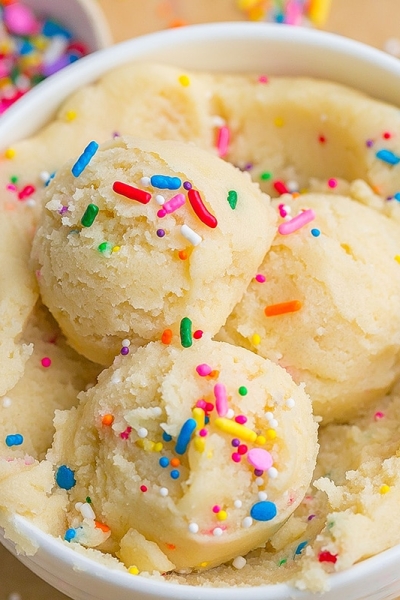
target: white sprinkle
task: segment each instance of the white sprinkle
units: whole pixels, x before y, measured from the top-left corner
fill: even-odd
[[[270,421],[269,419],[269,424],[271,428],[276,428],[278,425],[278,421],[275,419],[271,419]]]
[[[149,186],[151,181],[150,177],[143,176],[140,180],[141,185],[144,186]]]
[[[295,400],[291,397],[287,399],[285,404],[286,404],[287,409],[288,408],[293,408],[295,405]]]
[[[225,416],[226,418],[231,419],[234,417],[235,413],[233,409],[231,408],[229,408]]]
[[[183,225],[182,225],[180,230],[182,235],[194,246],[195,246],[199,245],[202,241],[202,239],[200,235],[195,232],[195,231],[185,224]]]
[[[278,472],[276,468],[274,467],[270,467],[267,471],[268,476],[272,479],[274,479],[278,477]]]
[[[88,503],[83,503],[79,510],[83,517],[86,518],[91,519],[95,519],[95,514],[90,504]]]
[[[197,523],[190,523],[188,527],[189,531],[189,532],[194,533],[198,533],[199,529],[199,527]]]
[[[245,566],[247,561],[246,560],[245,558],[241,556],[237,556],[233,561],[232,563],[233,567],[237,569],[241,569]]]
[[[216,115],[212,117],[212,122],[213,126],[218,127],[222,127],[226,125],[226,121],[220,115]]]
[[[234,501],[234,507],[237,508],[241,508],[242,506],[242,501],[238,499]]]
[[[257,477],[255,480],[256,485],[259,487],[263,485],[265,484],[263,483],[265,483],[263,478],[261,477]]]
[[[112,384],[117,384],[121,382],[121,378],[119,374],[118,373],[114,373],[112,376],[111,381]]]
[[[265,418],[269,421],[274,418],[273,413],[269,411],[265,413]]]
[[[11,398],[7,397],[9,396],[4,396],[2,401],[3,407],[7,408],[11,406],[12,402]]]
[[[163,205],[165,202],[165,197],[163,195],[159,194],[158,193],[155,197],[156,201],[159,205]]]
[[[168,496],[169,492],[169,490],[167,488],[163,487],[161,488],[160,488],[159,492],[162,497],[164,497]]]
[[[213,532],[212,532],[214,536],[219,537],[223,534],[223,529],[219,527],[215,527],[217,528],[214,528]]]
[[[36,206],[36,201],[32,198],[28,198],[30,199],[26,200],[25,205],[31,208]]]
[[[298,182],[293,180],[289,180],[291,181],[287,181],[286,185],[288,190],[292,193],[295,192],[297,192],[299,188]],[[286,207],[285,205],[285,209],[290,213],[291,211],[290,207]]]
[[[267,493],[263,491],[259,491],[261,492],[258,492],[258,500],[261,501],[265,501],[267,498]]]
[[[41,171],[39,175],[39,179],[44,183],[48,182],[50,178],[50,173],[46,171]]]
[[[146,428],[142,427],[137,430],[138,437],[143,439],[147,437],[148,435],[148,430]]]
[[[122,344],[121,342],[122,347],[129,347],[131,343],[129,339],[126,339],[122,340]]]
[[[242,520],[242,527],[244,528],[248,528],[252,526],[253,520],[249,515]]]

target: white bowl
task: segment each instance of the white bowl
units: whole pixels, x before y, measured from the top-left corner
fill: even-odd
[[[275,25],[250,23],[202,25],[166,31],[135,39],[88,56],[43,82],[10,108],[0,122],[0,151],[18,140],[35,132],[52,117],[56,109],[65,98],[81,86],[95,80],[109,69],[128,61],[154,61],[194,69],[237,72],[249,71],[272,74],[313,76],[343,83],[395,104],[400,105],[400,63],[397,59],[359,43],[333,35],[312,30]],[[33,556],[17,556],[21,561],[43,579],[75,600],[168,600],[242,600],[243,596],[250,600],[316,600],[313,593],[297,591],[285,584],[247,588],[205,588],[165,583],[111,570],[75,552],[72,548],[41,531],[19,516],[14,516],[14,526],[39,549]],[[341,597],[346,600],[388,600],[400,595],[400,545],[356,565],[347,571],[330,576],[331,589],[323,595],[323,600],[337,600]],[[1,541],[15,555],[15,545],[3,537]]]

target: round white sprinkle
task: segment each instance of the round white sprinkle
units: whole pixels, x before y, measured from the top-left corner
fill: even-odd
[[[253,520],[249,515],[242,520],[242,527],[244,528],[248,528],[252,526]]]
[[[145,176],[141,178],[140,182],[142,186],[148,186],[150,185],[150,181],[151,181],[149,177],[145,177]]]
[[[115,373],[112,375],[111,382],[113,384],[117,384],[121,382],[121,378],[119,374]]]
[[[286,407],[291,408],[293,408],[295,405],[295,400],[292,398],[288,398],[286,401]]]
[[[233,418],[235,414],[233,409],[231,408],[229,408],[225,416],[226,418],[231,419]]]
[[[32,198],[30,198],[25,202],[26,206],[31,207],[35,207],[36,205],[36,201]]]
[[[271,419],[270,421],[269,419],[269,424],[271,428],[276,428],[278,425],[278,421],[275,419]]]
[[[291,180],[286,183],[286,185],[287,187],[290,192],[294,192],[298,191],[299,187],[298,182],[293,180]],[[290,213],[290,207],[286,207],[285,205],[285,209]],[[289,208],[289,210],[286,209]]]
[[[237,508],[241,508],[242,506],[242,501],[240,500],[235,500],[234,503],[234,507]]]
[[[261,477],[257,477],[255,481],[256,485],[259,487],[261,487],[265,483],[263,478]]]
[[[269,421],[274,418],[273,413],[269,411],[265,413],[265,418]]]
[[[121,342],[122,347],[129,347],[131,343],[129,339],[126,339],[122,340],[122,344]]]
[[[182,235],[194,246],[198,246],[202,241],[202,239],[200,235],[195,232],[195,231],[185,224],[183,225],[182,225],[180,230]]]
[[[267,493],[263,491],[259,491],[261,492],[258,492],[258,500],[261,501],[265,501],[267,498]]]
[[[165,197],[163,195],[159,194],[158,193],[155,197],[156,202],[160,205],[163,205],[165,202]]]
[[[197,523],[190,523],[188,527],[189,531],[192,533],[198,533],[199,529],[199,527]]]
[[[219,537],[223,534],[223,529],[219,527],[215,527],[217,528],[214,528],[213,533],[214,536]]]
[[[168,496],[169,492],[167,488],[163,487],[161,488],[160,488],[159,492],[162,497],[164,497]]]
[[[7,397],[9,396],[4,396],[2,402],[3,407],[7,408],[11,406],[12,402],[11,398]]]
[[[79,510],[83,517],[86,518],[91,519],[95,519],[95,514],[90,504],[88,503],[83,503]]]
[[[44,183],[46,183],[50,178],[50,173],[46,171],[42,171],[39,175],[39,179]]]
[[[278,474],[278,472],[276,468],[274,467],[270,467],[267,471],[268,476],[272,479],[273,479],[277,478]]]
[[[137,430],[137,432],[138,436],[143,439],[144,437],[145,439],[148,435],[148,430],[146,428],[142,427]]]
[[[247,561],[246,560],[244,557],[240,556],[239,556],[235,558],[232,563],[233,567],[237,569],[241,569],[245,566]]]

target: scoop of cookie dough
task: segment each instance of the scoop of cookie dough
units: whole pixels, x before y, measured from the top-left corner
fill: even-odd
[[[70,519],[77,527],[75,504],[90,496],[94,518],[110,527],[114,550],[129,568],[134,558],[129,540],[136,546],[146,541],[155,543],[177,569],[213,567],[262,544],[282,525],[302,499],[311,479],[317,452],[316,425],[312,416],[310,399],[282,368],[244,349],[202,338],[189,348],[153,342],[130,355],[118,357],[112,366],[101,374],[97,385],[81,395],[78,407],[57,414],[55,422],[56,430],[53,447],[48,457],[58,469],[62,466],[72,471],[75,484],[70,490]]]
[[[400,272],[398,260],[400,245],[400,229],[398,224],[371,209],[345,197],[310,194],[294,199],[286,195],[279,202],[280,210],[303,223],[301,227],[283,219],[273,243],[260,268],[260,277],[253,280],[241,302],[237,305],[220,334],[220,338],[245,346],[285,367],[296,381],[303,381],[312,399],[315,413],[323,417],[324,421],[344,421],[357,415],[388,390],[400,375]]]
[[[43,301],[49,307],[72,346],[79,352],[98,363],[109,364],[121,348],[121,342],[127,337],[135,347],[159,338],[167,328],[177,334],[183,316],[191,320],[194,328],[215,334],[243,294],[270,244],[276,230],[276,218],[268,198],[249,177],[228,163],[193,146],[176,142],[139,140],[131,138],[119,138],[101,146],[81,173],[74,177],[71,162],[58,171],[46,194],[46,207],[33,246],[33,256]]]

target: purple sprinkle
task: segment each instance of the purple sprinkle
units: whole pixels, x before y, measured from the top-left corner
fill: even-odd
[[[183,184],[184,189],[189,190],[192,188],[192,184],[188,181],[185,181]]]
[[[236,438],[234,438],[231,443],[233,447],[238,447],[240,444],[240,440]]]
[[[312,515],[309,515],[307,520],[310,521],[317,516],[314,514],[310,514]]]
[[[158,237],[162,238],[163,237],[165,236],[165,230],[162,229],[158,229],[156,233]]]
[[[374,145],[374,141],[372,139],[368,139],[366,142],[366,146],[370,148],[371,147]]]
[[[68,206],[63,206],[59,209],[58,213],[62,215],[66,212],[68,212]]]
[[[129,354],[129,347],[123,346],[120,351],[121,355],[125,356]]]
[[[259,477],[263,475],[264,471],[259,469],[254,469],[254,475],[257,477]]]
[[[112,134],[113,139],[120,137],[120,133],[116,131],[115,130]]]

